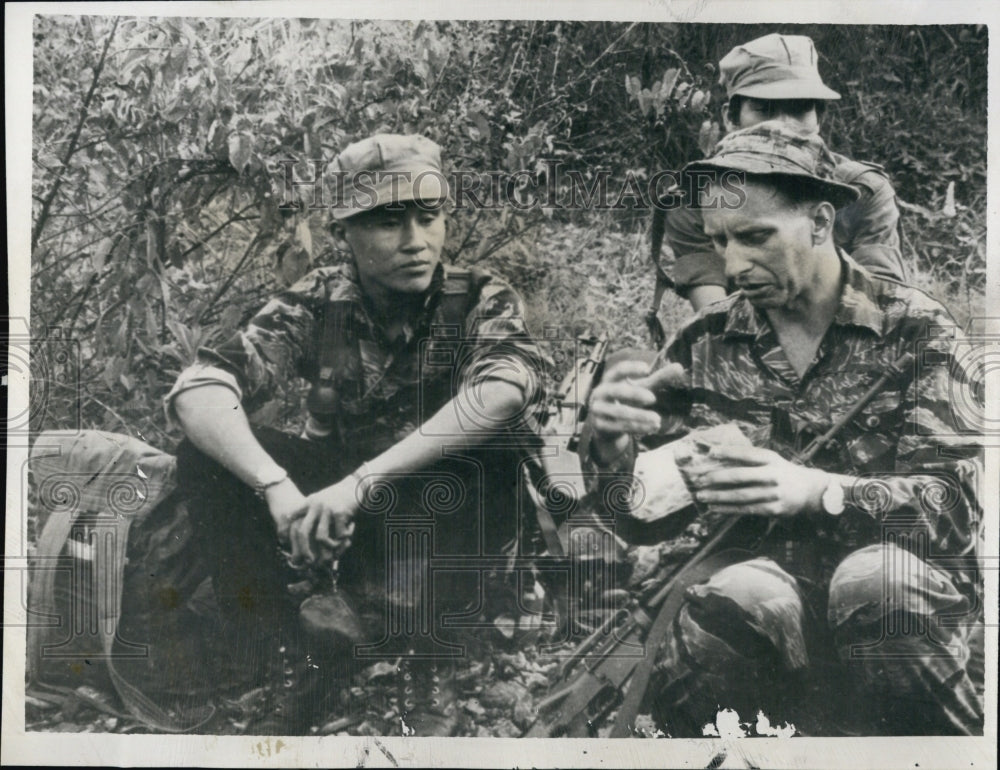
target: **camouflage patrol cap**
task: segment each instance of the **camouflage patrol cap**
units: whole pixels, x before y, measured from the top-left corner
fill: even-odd
[[[841,98],[839,93],[829,88],[823,83],[818,70],[818,56],[812,40],[806,36],[773,33],[735,47],[720,61],[720,84],[726,88],[728,98],[736,95],[763,100],[787,100],[796,99],[819,100],[837,100]]]
[[[830,202],[838,209],[856,201],[860,194],[854,187],[834,180],[836,161],[818,133],[805,133],[779,120],[770,120],[728,134],[717,145],[711,157],[691,163],[684,167],[682,175],[690,177],[692,172],[709,170],[717,172],[728,170],[739,171],[751,176],[768,177],[787,177],[796,179],[815,189],[819,197]]]
[[[342,220],[381,206],[412,201],[431,203],[443,202],[449,195],[449,187],[442,170],[440,147],[433,141],[421,135],[377,134],[349,145],[332,162],[328,170],[338,176],[337,197],[332,210],[334,219]]]

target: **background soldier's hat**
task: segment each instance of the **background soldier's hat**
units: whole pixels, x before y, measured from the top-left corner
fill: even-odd
[[[708,170],[716,172],[731,170],[762,177],[792,177],[814,189],[820,198],[828,201],[839,209],[857,200],[859,193],[854,187],[834,180],[836,161],[818,133],[804,133],[779,120],[770,120],[729,134],[718,143],[711,157],[691,163],[684,167],[682,174],[690,179],[684,188],[694,190],[698,187],[690,182],[691,172]]]
[[[433,141],[421,135],[377,134],[349,145],[333,161],[327,169],[339,177],[334,180],[335,198],[332,210],[334,218],[340,220],[389,204],[416,201],[431,203],[443,202],[449,195],[449,186],[442,169],[440,147]]]
[[[773,33],[735,47],[720,61],[720,84],[726,88],[727,98],[735,95],[764,100],[789,100],[793,99],[826,100],[840,100],[840,94],[827,87],[820,77],[818,69],[818,56],[812,40],[806,36],[777,34]]]

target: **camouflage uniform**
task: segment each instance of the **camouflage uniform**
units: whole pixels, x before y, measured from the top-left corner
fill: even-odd
[[[720,81],[730,99],[755,99],[769,101],[805,100],[824,103],[841,99],[840,94],[823,84],[818,68],[819,57],[811,39],[805,36],[773,33],[734,47],[719,63]],[[859,199],[836,212],[834,242],[873,274],[903,281],[907,278],[901,258],[898,226],[899,214],[892,185],[880,166],[854,161],[842,155],[832,154],[834,161],[831,179],[854,187],[860,194]],[[657,264],[659,273],[672,279],[677,292],[683,296],[695,286],[714,285],[728,288],[722,259],[715,254],[710,239],[703,233],[701,213],[692,203],[666,212],[665,235],[673,254],[673,264],[664,268]]]
[[[457,271],[442,265],[435,274],[416,320],[390,340],[361,288],[353,263],[316,270],[270,301],[242,330],[217,348],[199,350],[198,362],[183,372],[167,398],[168,408],[177,394],[208,383],[232,388],[249,412],[262,405],[292,376],[316,379],[325,308],[333,300],[349,304],[349,353],[337,371],[336,415],[309,414],[304,436],[297,438],[263,428],[254,428],[261,443],[306,495],[330,485],[414,431],[464,387],[495,378],[521,387],[527,402],[520,423],[491,444],[459,452],[419,472],[377,484],[358,516],[354,544],[340,560],[340,586],[384,605],[388,580],[392,600],[412,607],[425,589],[427,558],[388,562],[386,554],[401,525],[410,523],[427,536],[434,552],[474,559],[485,551],[495,553],[516,534],[516,456],[534,435],[536,409],[542,399],[539,352],[525,327],[522,301],[508,285],[483,273],[474,279],[463,337],[443,316],[442,296],[458,280]],[[232,615],[254,614],[254,624],[288,623],[291,604],[285,587],[297,579],[276,552],[277,537],[265,504],[245,485],[185,441],[178,453],[180,481],[195,497],[193,516],[204,540],[215,548],[216,584],[223,606]],[[455,572],[447,589],[435,572],[435,584],[441,594],[463,602],[475,597],[478,582]]]
[[[814,458],[817,468],[862,479],[848,495],[846,511],[838,517],[821,514],[780,519],[753,559],[724,569],[704,583],[691,588],[662,651],[653,685],[656,717],[671,735],[699,734],[720,708],[733,707],[746,719],[761,709],[769,716],[809,726],[810,716],[801,698],[823,669],[835,685],[823,695],[830,702],[847,675],[853,684],[850,712],[864,720],[859,731],[886,734],[982,734],[983,707],[967,672],[969,628],[981,609],[981,579],[977,561],[982,515],[977,488],[981,456],[966,415],[952,407],[955,396],[972,385],[960,359],[962,334],[944,308],[916,289],[872,276],[841,252],[844,280],[840,306],[812,364],[801,379],[787,360],[769,322],[738,292],[708,307],[674,335],[659,355],[658,363],[678,362],[690,373],[689,398],[670,403],[659,439],[674,438],[690,430],[735,421],[754,444],[789,457],[827,429],[900,354],[911,350],[918,363],[905,381],[890,385],[841,432],[833,448]],[[605,471],[630,471],[636,446]],[[806,729],[830,730],[821,720]]]
[[[879,166],[852,160],[832,152],[836,165],[832,178],[854,186],[860,193],[860,199],[837,212],[834,233],[835,242],[863,266],[874,274],[902,281],[906,281],[906,272],[901,258],[898,228],[899,215],[891,182]],[[730,288],[725,275],[723,259],[715,253],[711,241],[704,233],[700,209],[688,204],[666,212],[664,234],[674,258],[656,267],[673,282],[675,290],[683,297],[695,286],[714,285]]]

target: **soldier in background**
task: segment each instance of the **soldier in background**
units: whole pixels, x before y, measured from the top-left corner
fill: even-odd
[[[700,200],[700,221],[736,292],[708,307],[673,335],[652,365],[626,361],[609,370],[590,402],[590,462],[604,473],[631,473],[639,439],[648,446],[717,424],[736,423],[754,447],[716,447],[709,455],[713,466],[688,478],[695,499],[715,517],[751,514],[770,524],[753,557],[722,569],[705,582],[691,587],[661,650],[651,685],[655,719],[671,737],[696,737],[726,707],[752,721],[758,710],[813,734],[832,729],[805,694],[820,681],[823,706],[844,695],[842,717],[857,719],[853,729],[864,734],[982,735],[983,703],[969,674],[969,643],[981,605],[981,577],[977,557],[982,535],[978,483],[982,465],[975,416],[957,410],[951,399],[976,383],[961,362],[962,333],[944,307],[917,289],[875,276],[836,245],[834,213],[856,200],[858,190],[837,178],[838,165],[817,134],[792,132],[784,121],[767,121],[724,137],[713,157],[685,168],[716,176]],[[817,455],[812,468],[788,459],[826,431],[901,354],[910,351],[916,362],[842,430],[834,447]],[[733,177],[721,186],[722,174],[743,174],[742,200],[732,201]]]
[[[536,431],[535,410],[543,400],[538,351],[524,323],[522,301],[509,286],[491,275],[442,265],[448,189],[437,144],[422,136],[376,135],[346,147],[333,164],[342,182],[343,198],[332,212],[334,233],[352,261],[314,271],[271,300],[237,335],[216,348],[200,350],[197,363],[183,372],[167,399],[168,410],[188,435],[178,452],[178,483],[191,494],[191,519],[214,569],[214,585],[224,615],[235,630],[239,655],[260,666],[271,693],[269,713],[247,731],[259,734],[306,733],[344,683],[331,681],[356,657],[400,659],[398,709],[406,735],[450,735],[457,725],[452,662],[462,649],[448,642],[442,615],[479,602],[482,574],[475,559],[484,551],[495,554],[517,533],[515,490],[520,449]],[[273,397],[280,385],[297,376],[312,382],[303,437],[249,424],[246,413]],[[328,569],[334,565],[339,577],[336,601],[307,605],[292,589],[302,584],[302,568]],[[430,557],[444,554],[456,569],[430,572]],[[300,628],[299,606],[310,622],[311,634]]]
[[[722,116],[727,133],[752,126],[766,120],[780,120],[801,131],[818,133],[826,103],[842,97],[823,83],[818,70],[818,56],[811,39],[805,36],[770,34],[734,48],[720,62],[720,83],[725,87],[728,100]],[[905,281],[907,276],[901,257],[898,224],[899,216],[893,188],[882,167],[834,153],[833,178],[858,190],[858,198],[837,211],[833,232],[834,242],[875,275]],[[725,296],[733,287],[726,277],[723,264],[703,230],[703,221],[695,201],[665,212],[665,236],[673,254],[673,264],[657,266],[657,298],[670,285],[697,310]],[[656,300],[653,313],[659,308]]]

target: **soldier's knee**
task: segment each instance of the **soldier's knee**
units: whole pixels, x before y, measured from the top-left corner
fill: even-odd
[[[758,558],[724,568],[704,583],[690,587],[686,593],[687,603],[679,627],[682,639],[689,649],[697,647],[710,635],[724,642],[745,657],[755,657],[755,653],[775,652],[788,669],[802,668],[808,663],[803,634],[803,604],[795,580],[770,559]],[[718,645],[713,641],[710,648],[717,651]]]
[[[944,612],[960,613],[966,602],[947,575],[905,549],[889,544],[880,544],[866,547],[852,553],[840,563],[831,580],[829,592],[828,619],[833,628],[840,628],[849,622],[855,625],[866,625],[879,622],[891,614],[903,613],[913,616],[934,616]]]

